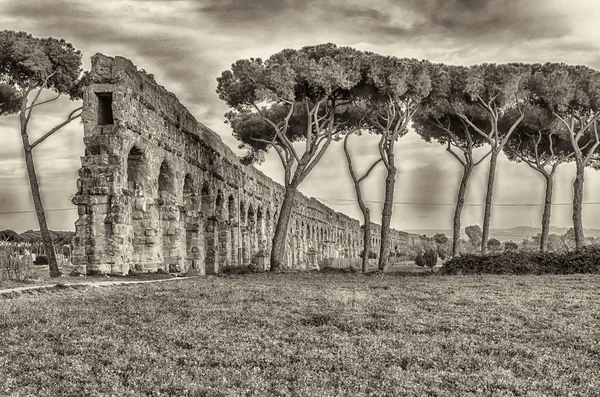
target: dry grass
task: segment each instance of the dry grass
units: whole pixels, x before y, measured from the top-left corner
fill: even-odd
[[[172,283],[68,291],[2,300],[0,311],[0,395],[17,396],[375,396],[591,396],[600,394],[600,303],[599,276],[530,276],[400,277],[392,275],[328,274],[311,273],[200,278]]]

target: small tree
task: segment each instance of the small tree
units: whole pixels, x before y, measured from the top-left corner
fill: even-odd
[[[60,275],[54,250],[43,207],[33,154],[33,149],[57,131],[77,118],[81,115],[81,107],[74,109],[63,122],[52,128],[35,141],[30,143],[29,126],[34,110],[40,106],[56,100],[64,94],[73,99],[78,99],[82,95],[79,89],[82,54],[63,39],[47,38],[37,38],[28,33],[3,30],[0,34],[0,115],[18,114],[26,167],[37,217],[43,242],[49,255],[50,277],[56,277]],[[48,99],[40,100],[42,93],[46,90],[52,91],[55,95]]]
[[[362,80],[361,63],[355,61],[363,53],[347,47],[338,47],[332,44],[305,47],[299,50],[286,49],[272,56],[264,62],[257,58],[238,60],[217,79],[219,96],[232,110],[226,114],[234,135],[248,151],[243,161],[247,163],[260,162],[271,148],[278,154],[284,171],[284,183],[285,191],[274,234],[271,255],[271,270],[284,268],[285,248],[289,223],[298,188],[322,158],[334,137],[347,124],[343,114],[351,113],[356,88]],[[294,143],[304,141],[304,151],[300,153]]]
[[[470,225],[465,228],[465,233],[469,239],[469,243],[471,244],[475,247],[479,247],[481,243],[482,235],[482,231],[480,226],[478,225]]]
[[[502,245],[500,241],[498,239],[494,238],[489,238],[491,239],[488,239],[487,245],[490,250],[495,251],[500,250]]]
[[[429,267],[432,272],[437,263],[437,259],[438,255],[436,249],[429,247],[424,252],[420,253],[415,256],[415,265],[422,267]]]
[[[433,240],[435,243],[436,247],[438,256],[443,260],[447,258],[449,255],[450,249],[449,247],[450,243],[450,239],[443,233],[437,233],[433,236]]]
[[[518,244],[512,241],[509,241],[504,243],[504,249],[507,251],[511,251],[513,252],[518,250],[519,248]]]

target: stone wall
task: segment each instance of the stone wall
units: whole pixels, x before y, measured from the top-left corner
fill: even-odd
[[[76,195],[73,200],[79,211],[74,242],[73,263],[86,272],[126,274],[132,271],[155,271],[159,269],[176,272],[194,269],[201,274],[215,274],[226,266],[252,265],[260,269],[268,269],[272,235],[284,188],[253,167],[241,165],[234,153],[223,143],[218,135],[197,121],[172,93],[156,83],[152,76],[138,70],[131,61],[121,57],[112,58],[97,53],[92,59],[90,83],[85,90],[82,118],[84,129],[85,154],[81,159]],[[361,228],[358,221],[331,209],[314,199],[298,194],[288,239],[288,263],[298,269],[316,268],[328,258],[357,258],[362,248]],[[421,244],[421,236],[394,231],[392,247]],[[379,225],[373,225],[374,252],[379,252]]]

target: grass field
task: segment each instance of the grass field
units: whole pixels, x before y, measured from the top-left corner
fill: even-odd
[[[0,299],[0,396],[415,396],[600,396],[600,276],[537,276],[401,277],[396,275],[310,274],[259,274],[243,276],[197,278],[170,283],[70,290]]]

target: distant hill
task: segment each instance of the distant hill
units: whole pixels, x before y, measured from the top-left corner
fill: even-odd
[[[511,241],[519,242],[527,237],[529,239],[542,232],[540,227],[517,226],[512,228],[502,229],[494,228],[490,229],[490,238],[495,238],[503,242],[513,240]],[[407,230],[407,232],[419,234],[424,234],[428,236],[432,236],[437,233],[444,233],[447,237],[452,235],[452,229],[417,229],[415,230]],[[562,227],[550,226],[550,233],[561,235],[565,233],[571,227]],[[594,237],[600,237],[600,229],[585,229],[584,232],[585,236]],[[462,237],[466,238],[463,227],[462,233]]]

